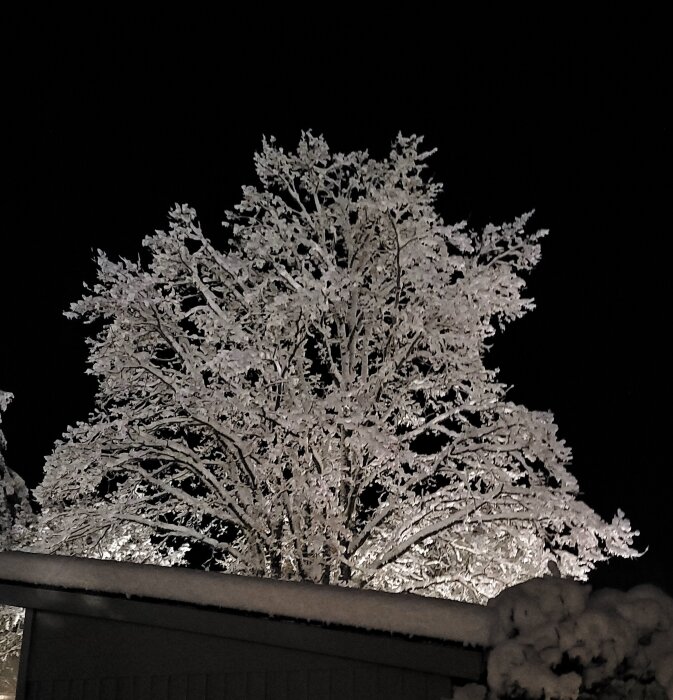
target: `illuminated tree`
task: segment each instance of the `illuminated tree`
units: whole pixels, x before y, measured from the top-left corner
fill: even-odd
[[[557,437],[553,416],[508,402],[505,387],[484,363],[486,348],[498,329],[532,309],[523,277],[539,261],[541,232],[526,231],[529,214],[509,224],[477,230],[443,224],[435,205],[442,187],[423,177],[427,152],[420,152],[421,138],[398,136],[387,159],[375,160],[365,152],[332,155],[323,139],[304,133],[296,152],[286,152],[271,139],[254,158],[261,187],[244,187],[242,202],[226,215],[228,239],[212,240],[203,235],[194,211],[184,204],[171,210],[169,228],[144,239],[146,263],[98,257],[98,281],[67,315],[102,326],[90,343],[90,372],[98,378],[97,408],[87,421],[71,427],[46,462],[45,478],[37,493],[43,508],[46,538],[70,543],[110,535],[121,527],[144,527],[170,542],[188,541],[208,552],[211,566],[232,572],[428,594],[481,602],[507,586],[544,573],[551,558],[563,574],[583,579],[596,563],[611,556],[634,556],[632,530],[620,511],[609,525],[578,498],[578,484],[567,468],[571,452]]]

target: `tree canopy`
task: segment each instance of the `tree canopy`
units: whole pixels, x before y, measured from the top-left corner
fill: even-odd
[[[97,280],[68,313],[98,329],[90,341],[90,372],[98,378],[97,407],[88,420],[70,427],[47,461],[44,480],[36,492],[42,506],[45,542],[76,547],[102,546],[120,535],[146,541],[148,532],[167,553],[179,542],[198,546],[207,565],[224,571],[429,594],[482,602],[505,587],[544,573],[551,558],[563,574],[584,580],[595,563],[611,556],[634,556],[632,529],[621,511],[608,524],[580,499],[577,481],[568,469],[571,457],[549,413],[530,410],[507,400],[507,388],[483,359],[496,332],[534,307],[524,295],[524,276],[539,262],[542,231],[530,231],[528,213],[510,223],[476,230],[444,223],[436,208],[441,186],[427,177],[421,137],[398,137],[386,159],[376,160],[366,152],[332,153],[323,138],[305,133],[295,152],[287,152],[269,138],[255,157],[259,186],[243,188],[242,201],[225,216],[226,235],[206,238],[190,206],[175,205],[167,229],[144,238],[143,259],[115,261],[99,251]]]

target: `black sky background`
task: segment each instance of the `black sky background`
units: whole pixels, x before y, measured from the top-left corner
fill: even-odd
[[[447,223],[465,219],[473,226],[506,221],[535,208],[532,226],[552,230],[543,243],[543,260],[530,277],[529,291],[538,308],[499,336],[488,360],[513,387],[511,397],[531,408],[550,410],[574,453],[573,468],[588,503],[607,519],[620,507],[642,533],[638,547],[650,549],[640,560],[603,565],[592,580],[598,585],[627,586],[650,581],[673,591],[668,565],[673,487],[670,453],[669,247],[670,227],[670,50],[663,16],[620,15],[612,11],[594,19],[567,17],[519,22],[465,25],[432,17],[298,21],[283,16],[212,23],[208,31],[179,17],[160,23],[111,22],[82,30],[55,28],[45,17],[16,25],[7,63],[6,108],[12,122],[4,138],[5,214],[0,253],[0,387],[16,395],[4,419],[9,464],[33,486],[39,481],[43,458],[68,424],[84,419],[93,406],[95,382],[84,375],[87,329],[61,315],[81,293],[83,281],[94,281],[94,249],[135,258],[144,235],[165,225],[167,210],[176,201],[196,207],[206,232],[217,241],[223,210],[239,202],[241,185],[255,183],[252,156],[266,133],[293,149],[303,128],[324,134],[333,150],[368,149],[375,157],[385,157],[396,132],[425,134],[427,146],[439,148],[430,165],[433,177],[446,185],[439,207]]]

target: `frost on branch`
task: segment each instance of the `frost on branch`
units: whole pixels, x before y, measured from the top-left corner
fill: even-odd
[[[225,215],[228,237],[206,238],[191,207],[175,205],[167,228],[143,240],[148,264],[98,255],[98,280],[68,314],[102,329],[90,341],[90,372],[98,378],[97,408],[87,421],[70,428],[47,461],[44,481],[37,492],[43,508],[46,538],[65,546],[124,527],[130,537],[149,530],[167,543],[188,542],[206,552],[211,567],[232,572],[404,591],[482,602],[509,585],[542,574],[553,557],[564,575],[584,579],[596,562],[611,556],[634,556],[632,530],[621,514],[609,525],[578,498],[578,485],[567,469],[571,452],[557,437],[553,417],[509,402],[495,372],[484,367],[485,347],[497,330],[532,308],[523,277],[539,261],[541,232],[527,231],[528,213],[511,223],[473,231],[462,224],[446,226],[435,209],[441,187],[424,176],[426,153],[419,138],[398,136],[387,159],[377,161],[364,152],[332,154],[322,138],[304,133],[296,152],[286,152],[269,139],[254,158],[261,186],[244,188],[241,203]]]

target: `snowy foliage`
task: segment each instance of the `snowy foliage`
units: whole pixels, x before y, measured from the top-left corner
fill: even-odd
[[[673,599],[654,586],[642,585],[625,592],[605,588],[592,593],[589,586],[567,580],[548,578],[532,580],[506,590],[488,604],[497,611],[499,619],[488,661],[489,698],[524,698],[532,700],[572,700],[594,698],[607,698],[629,700],[665,700],[673,697]]]
[[[99,252],[97,281],[68,315],[96,325],[98,332],[90,341],[90,372],[98,378],[97,408],[88,420],[70,428],[47,461],[44,481],[36,492],[43,508],[45,541],[63,547],[124,536],[146,542],[148,530],[163,540],[164,552],[177,542],[198,543],[214,568],[231,572],[422,593],[481,603],[507,586],[545,573],[548,559],[555,559],[563,575],[584,579],[595,563],[611,556],[634,556],[632,530],[621,512],[608,524],[578,498],[578,484],[567,469],[571,452],[557,437],[553,416],[511,403],[495,371],[485,368],[484,355],[495,332],[534,306],[523,296],[524,276],[539,261],[541,232],[526,231],[529,214],[508,224],[475,231],[443,223],[434,205],[442,187],[422,176],[429,153],[420,151],[421,138],[398,136],[387,159],[375,160],[366,153],[332,154],[322,138],[304,133],[296,152],[286,152],[269,139],[254,159],[261,187],[244,187],[241,203],[225,216],[229,237],[211,240],[203,234],[191,207],[175,205],[168,228],[144,239],[145,261],[114,260]]]
[[[33,515],[28,499],[28,491],[22,479],[7,466],[4,455],[6,443],[1,427],[3,414],[12,398],[12,394],[0,390],[0,551],[16,548],[26,541]],[[9,656],[17,656],[20,650],[23,610],[0,605],[0,665],[4,666]]]
[[[26,530],[32,519],[32,512],[28,499],[28,491],[22,478],[7,466],[4,455],[6,448],[6,441],[1,428],[2,422],[2,415],[12,398],[12,394],[0,390],[0,550],[9,549],[24,538]]]

